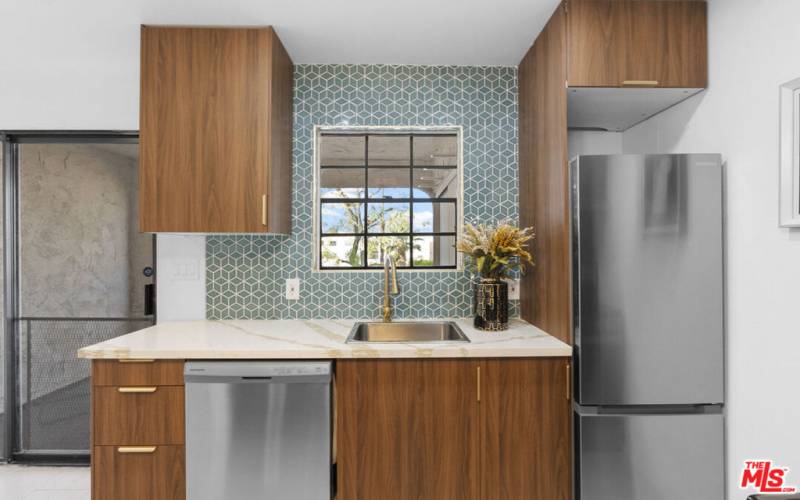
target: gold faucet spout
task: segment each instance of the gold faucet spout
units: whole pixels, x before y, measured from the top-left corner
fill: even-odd
[[[391,295],[395,295],[399,294],[399,290],[397,282],[396,266],[392,258],[389,254],[386,254],[384,258],[384,296],[382,312],[383,320],[385,322],[391,322],[392,314],[392,306]]]

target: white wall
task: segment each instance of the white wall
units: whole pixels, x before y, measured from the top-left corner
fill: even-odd
[[[570,160],[579,155],[592,155],[621,154],[623,151],[623,133],[617,132],[594,131],[578,130],[569,130],[568,135],[568,156]]]
[[[156,309],[158,322],[185,320],[206,319],[206,284],[205,280],[206,260],[206,239],[204,235],[186,235],[160,234],[157,236],[156,275],[157,291],[156,296],[157,302]]]
[[[230,25],[274,25],[296,63],[391,63],[485,65],[511,65],[519,61],[558,0],[505,0],[504,8],[485,0],[405,0],[401,2],[362,0],[91,0],[0,0],[0,47],[4,48],[0,66],[0,129],[138,129],[139,24]],[[454,6],[465,7],[456,14]],[[482,36],[474,36],[479,26]]]
[[[727,162],[727,332],[728,479],[730,500],[745,498],[745,493],[737,488],[743,459],[771,458],[790,469],[789,484],[800,486],[800,399],[796,398],[800,379],[800,232],[778,228],[778,85],[800,76],[800,0],[709,0],[709,42],[710,78],[708,91],[624,133],[623,144],[624,152],[721,152]]]

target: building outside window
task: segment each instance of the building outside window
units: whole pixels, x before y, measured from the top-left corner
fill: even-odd
[[[317,215],[316,225],[318,268],[322,270],[368,269],[383,266],[385,254],[391,255],[398,268],[421,269],[457,269],[459,260],[455,248],[456,240],[462,217],[460,130],[452,127],[445,129],[369,129],[351,130],[319,128],[317,138],[317,173],[316,177]]]

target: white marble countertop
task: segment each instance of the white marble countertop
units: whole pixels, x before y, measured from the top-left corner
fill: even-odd
[[[554,357],[571,356],[573,348],[523,320],[511,320],[508,330],[501,332],[483,332],[472,327],[471,320],[454,319],[471,343],[433,344],[384,343],[380,344],[346,344],[345,340],[356,320],[212,320],[163,323],[78,350],[78,356],[82,358],[103,359],[322,359],[347,358],[426,358],[485,357]]]

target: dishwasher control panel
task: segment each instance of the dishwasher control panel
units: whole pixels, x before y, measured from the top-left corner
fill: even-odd
[[[244,379],[294,377],[329,377],[332,373],[332,362],[327,361],[197,361],[186,362],[184,374],[187,382],[197,378],[216,377],[240,377]]]

